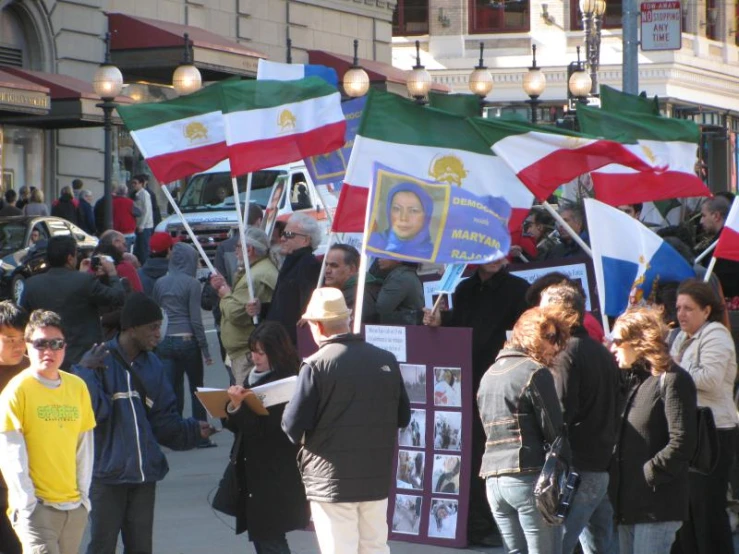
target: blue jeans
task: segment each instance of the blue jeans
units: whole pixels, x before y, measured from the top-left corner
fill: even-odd
[[[581,482],[564,524],[563,553],[568,554],[572,553],[579,539],[585,554],[618,554],[618,540],[616,536],[613,521],[613,510],[607,494],[610,475],[606,472],[590,472],[580,471]]]
[[[138,260],[143,265],[148,257],[150,248],[149,243],[153,231],[152,227],[147,229],[144,229],[140,232],[136,232],[134,249],[134,253]]]
[[[192,415],[196,420],[207,421],[205,409],[194,394],[197,388],[203,386],[204,378],[204,371],[201,351],[194,337],[167,336],[158,347],[156,351],[162,362],[166,373],[171,383],[176,397],[178,411],[182,416],[184,407],[184,377],[187,376],[191,399]]]
[[[640,554],[644,553],[655,554],[669,554],[677,531],[681,527],[682,522],[674,521],[664,522],[629,525],[619,525],[618,529],[620,550],[620,554]]]
[[[488,501],[506,548],[509,554],[562,554],[562,526],[548,526],[537,509],[532,491],[539,474],[531,475],[488,477],[486,483]]]
[[[291,554],[285,535],[283,534],[281,537],[267,540],[252,541],[257,554]]]

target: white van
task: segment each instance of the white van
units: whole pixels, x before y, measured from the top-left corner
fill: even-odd
[[[213,261],[218,243],[229,237],[231,230],[238,227],[237,213],[235,207],[229,161],[225,160],[204,172],[193,175],[189,180],[184,191],[179,198],[179,207],[209,258]],[[279,208],[278,220],[286,220],[294,211],[300,211],[315,217],[324,228],[328,229],[326,210],[305,166],[302,161],[259,171],[253,173],[250,201],[265,209],[274,186],[282,180],[289,182],[288,194],[284,195]],[[159,232],[167,232],[189,244],[190,240],[179,216],[174,214],[162,220],[155,230]],[[246,175],[237,178],[240,201],[243,209],[246,187]]]

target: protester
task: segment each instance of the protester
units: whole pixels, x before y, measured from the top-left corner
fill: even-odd
[[[204,421],[182,418],[177,412],[176,400],[161,363],[153,351],[160,339],[160,329],[163,316],[160,308],[142,293],[134,293],[126,301],[121,314],[121,334],[110,342],[93,347],[73,369],[86,383],[91,395],[97,426],[95,434],[95,463],[91,494],[93,509],[90,519],[91,538],[86,554],[114,554],[117,549],[118,535],[122,535],[124,551],[139,554],[152,554],[154,507],[156,482],[162,480],[168,472],[167,461],[159,445],[176,450],[193,449],[200,441],[207,440],[215,429]]]
[[[625,402],[620,422],[609,491],[618,527],[620,554],[668,554],[682,521],[688,518],[688,467],[697,442],[696,413],[696,388],[688,373],[671,360],[665,340],[666,328],[658,312],[648,308],[634,308],[617,318],[612,334],[612,349],[620,368],[626,372]]]
[[[79,225],[78,202],[73,196],[71,187],[66,186],[61,189],[59,198],[52,204],[51,215],[62,218],[76,225]]]
[[[43,190],[35,188],[30,191],[30,195],[27,203],[23,207],[23,214],[27,216],[46,216],[50,214],[47,206],[44,202]]]
[[[154,225],[152,200],[148,191],[144,188],[146,183],[145,176],[137,175],[131,180],[134,204],[139,213],[136,216],[136,229],[135,227],[136,239],[134,253],[141,263],[145,263],[149,253],[149,240],[153,231]]]
[[[529,236],[533,242],[535,249],[534,253],[525,250],[524,255],[529,256],[531,261],[547,258],[550,252],[559,242],[551,236],[555,226],[553,218],[546,212],[540,209],[533,208],[524,226],[525,234]]]
[[[0,394],[11,379],[28,367],[29,363],[26,353],[24,333],[28,318],[27,312],[10,301],[1,301],[0,306]],[[8,488],[0,472],[0,551],[4,554],[22,554],[21,545],[8,517]]]
[[[172,247],[176,242],[169,233],[163,232],[154,232],[149,242],[149,247],[150,253],[148,258],[141,268],[138,269],[138,274],[142,287],[142,291],[151,298],[156,281],[167,273]]]
[[[285,536],[286,532],[307,527],[309,518],[305,492],[295,460],[298,453],[298,447],[291,443],[280,427],[285,403],[269,407],[267,416],[259,416],[242,403],[252,388],[296,375],[301,361],[285,329],[277,322],[264,322],[250,336],[249,345],[255,365],[242,385],[233,385],[228,389],[229,401],[225,426],[236,434],[231,459],[235,465],[239,486],[240,504],[236,518],[236,534],[247,530],[257,553],[282,553],[289,554],[290,550]]]
[[[91,263],[89,259],[83,260],[78,272],[76,268],[77,260],[77,245],[75,239],[68,235],[60,235],[49,238],[46,252],[49,268],[47,272],[28,278],[20,304],[30,311],[38,309],[49,310],[59,314],[63,321],[66,341],[65,358],[62,367],[67,368],[79,361],[83,353],[96,343],[102,341],[102,331],[98,310],[102,306],[113,306],[123,304],[125,293],[113,263],[103,259],[100,265],[100,270],[107,278],[108,284],[104,284],[99,278],[88,272]]]
[[[109,256],[113,259],[118,275],[120,279],[126,279],[131,290],[138,292],[143,292],[143,287],[139,275],[135,266],[127,257],[126,240],[122,233],[114,230],[109,230],[102,233],[94,254],[101,254]]]
[[[618,206],[618,209],[623,212],[635,219],[640,221],[641,214],[643,207],[643,203],[637,203],[635,204],[630,204],[622,205]]]
[[[449,311],[424,310],[423,324],[431,326],[472,327],[472,387],[473,399],[476,395],[483,375],[495,360],[506,339],[506,332],[512,329],[515,323],[526,308],[525,296],[529,285],[525,280],[513,275],[508,271],[505,259],[478,266],[474,274],[460,283],[453,294],[453,309]],[[495,546],[501,543],[486,496],[485,481],[474,476],[471,480],[468,519],[468,536],[471,543],[487,546]],[[479,418],[473,418],[472,441],[471,476],[479,474],[480,464],[485,448],[485,432]]]
[[[150,198],[152,209],[153,226],[154,228],[158,226],[162,219],[157,197],[154,191],[149,185],[149,176],[145,174],[139,174],[134,176],[132,180],[137,180],[143,183],[143,189],[146,191]]]
[[[83,180],[77,178],[72,181],[72,187],[74,198],[78,200],[81,198],[84,186]]]
[[[570,337],[564,349],[554,362],[555,378],[561,381],[564,421],[567,425],[574,469],[580,476],[580,485],[564,525],[563,553],[572,554],[579,540],[585,552],[609,554],[616,551],[618,543],[613,524],[613,509],[607,495],[609,479],[608,472],[615,443],[617,422],[617,401],[620,383],[618,369],[610,352],[600,343],[591,338],[583,326],[586,299],[572,283],[561,283],[545,288],[541,294],[541,306],[556,306],[561,310],[570,330]]]
[[[201,287],[196,277],[198,258],[197,251],[190,245],[180,242],[173,246],[167,275],[159,279],[154,287],[152,298],[168,316],[167,335],[157,349],[157,354],[160,358],[174,390],[177,401],[177,410],[181,416],[184,408],[184,377],[187,376],[193,417],[199,420],[206,420],[205,410],[194,394],[198,387],[203,387],[204,373],[204,363],[211,366],[212,362],[202,320],[202,313],[200,305]],[[209,440],[205,440],[199,446],[204,448],[215,445]]]
[[[717,195],[704,201],[701,207],[701,214],[700,223],[704,231],[713,241],[719,237],[725,225],[731,203],[726,197]],[[739,295],[739,262],[721,258],[717,258],[713,271],[720,281],[725,296],[731,298]],[[706,256],[702,264],[707,265],[710,261],[712,256]]]
[[[718,464],[710,475],[691,472],[689,476],[690,488],[690,516],[684,523],[679,532],[675,551],[685,554],[721,554],[733,551],[733,540],[726,510],[726,500],[730,471],[734,462],[736,445],[736,427],[739,420],[733,398],[733,389],[737,372],[735,346],[730,332],[721,322],[724,311],[724,304],[716,295],[709,284],[696,280],[688,280],[680,284],[677,293],[677,316],[681,331],[674,340],[671,349],[672,357],[692,376],[698,395],[698,405],[711,408],[718,432],[720,455]]]
[[[0,396],[0,468],[9,490],[9,509],[13,516],[13,526],[25,553],[77,554],[91,509],[89,493],[94,456],[93,430],[95,422],[90,396],[84,382],[76,376],[60,370],[64,358],[65,344],[61,318],[53,312],[38,310],[31,314],[24,336],[31,366],[12,378]]]
[[[22,215],[23,211],[16,207],[17,195],[16,191],[11,188],[6,191],[4,197],[4,204],[13,210],[13,214],[18,215]]]
[[[220,298],[221,326],[221,338],[231,363],[230,377],[233,384],[243,386],[252,364],[249,347],[251,335],[255,327],[254,319],[246,312],[246,306],[252,299],[244,267],[243,253],[239,242],[235,251],[240,268],[235,275],[236,281],[232,289],[221,275],[211,276],[211,283]],[[247,252],[254,297],[266,305],[271,301],[279,274],[268,256],[269,250],[269,241],[263,230],[250,226],[245,233]]]
[[[342,291],[348,307],[354,311],[358,282],[358,271],[360,260],[360,255],[356,248],[348,244],[333,244],[326,254],[324,286],[337,288]],[[376,303],[382,284],[381,280],[368,273],[366,276],[365,291],[363,298],[362,321],[367,322],[376,322],[377,316]]]
[[[79,226],[86,232],[92,235],[96,235],[96,229],[93,205],[92,206],[93,196],[89,190],[81,190],[79,196]]]
[[[396,359],[392,354],[367,343],[361,336],[350,334],[350,312],[340,291],[329,287],[315,290],[304,314],[319,350],[303,362],[294,395],[284,410],[282,427],[294,444],[302,444],[298,457],[306,495],[311,504],[312,518],[322,554],[355,554],[367,552],[387,552],[387,502],[393,469],[392,464],[398,429],[410,423],[410,404]]]
[[[542,259],[551,260],[586,255],[583,249],[578,243],[562,225],[557,224],[557,228],[560,240],[560,244],[554,246]],[[559,213],[562,218],[581,239],[587,244],[589,243],[589,238],[585,223],[586,223],[584,211],[581,205],[573,204],[569,204],[560,208]]]
[[[547,445],[552,444],[562,430],[563,418],[552,373],[549,369],[555,357],[567,343],[569,331],[559,310],[550,308],[531,308],[521,316],[513,328],[512,336],[481,380],[477,397],[479,412],[486,434],[486,445],[479,474],[485,480],[490,507],[500,530],[506,549],[510,552],[527,552],[531,554],[560,554],[562,550],[562,526],[549,526],[536,507],[533,496],[534,485],[544,464]]]
[[[381,284],[374,303],[375,312],[379,323],[386,324],[419,325],[422,321],[424,304],[423,286],[417,273],[418,264],[381,258],[376,261],[379,270],[376,274],[376,278]]]
[[[21,215],[24,213],[16,207],[14,203],[7,200],[8,193],[14,193],[13,189],[9,189],[0,201],[0,217],[9,217]]]
[[[29,201],[30,195],[32,191],[36,189],[36,187],[31,187],[24,185],[19,188],[19,197],[16,203],[16,207],[23,210],[25,206]]]
[[[218,273],[225,278],[228,285],[233,286],[234,282],[233,277],[237,270],[238,263],[236,257],[236,245],[240,238],[238,228],[232,228],[230,237],[218,244],[214,261],[214,265]],[[259,205],[251,202],[248,207],[247,222],[247,227],[260,227],[263,219],[263,211]]]

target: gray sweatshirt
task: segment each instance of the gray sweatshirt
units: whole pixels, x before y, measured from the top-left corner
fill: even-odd
[[[204,358],[209,358],[210,354],[204,329],[200,304],[201,292],[201,285],[195,277],[198,263],[198,254],[192,246],[182,243],[176,243],[173,248],[169,262],[168,273],[157,280],[153,292],[153,299],[166,313],[168,318],[167,335],[194,334]]]

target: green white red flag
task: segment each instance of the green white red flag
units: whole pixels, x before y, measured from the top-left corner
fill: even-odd
[[[713,255],[714,257],[736,261],[739,261],[739,202],[735,199],[728,214]]]
[[[334,151],[342,147],[345,141],[346,122],[341,107],[340,92],[319,77],[309,77],[304,79],[292,81],[274,81],[266,80],[225,82],[221,87],[223,116],[226,140],[232,175],[236,176],[262,169]]]
[[[509,225],[512,230],[519,228],[534,200],[533,195],[516,177],[501,158],[494,156],[488,145],[464,117],[422,106],[400,96],[372,89],[369,93],[358,132],[354,142],[332,227],[333,232],[363,232],[368,192],[374,177],[374,165],[379,162],[398,171],[421,179],[458,186],[480,196],[489,195],[503,197],[513,208]]]

